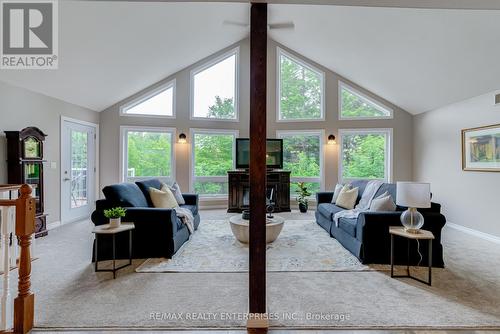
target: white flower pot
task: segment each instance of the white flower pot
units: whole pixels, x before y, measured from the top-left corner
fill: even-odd
[[[116,228],[120,227],[121,223],[121,218],[110,218],[109,221],[110,228]]]

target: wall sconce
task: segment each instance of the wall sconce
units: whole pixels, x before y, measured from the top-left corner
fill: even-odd
[[[185,144],[187,142],[186,137],[187,136],[183,133],[179,134],[179,136],[178,143],[183,144]]]
[[[336,137],[332,134],[331,133],[328,137],[328,144],[331,145],[335,145],[336,143]]]

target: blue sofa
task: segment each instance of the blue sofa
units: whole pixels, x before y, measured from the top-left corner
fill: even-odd
[[[406,208],[398,206],[395,212],[363,212],[356,218],[339,218],[338,228],[333,220],[335,213],[346,210],[331,203],[333,192],[318,192],[316,196],[317,208],[315,215],[317,223],[363,263],[390,264],[390,241],[389,226],[401,226],[400,215]],[[433,202],[430,209],[418,209],[423,214],[425,221],[423,229],[430,230],[434,235],[432,260],[435,267],[444,267],[443,250],[441,243],[441,231],[447,221],[440,211],[440,205]],[[407,254],[407,241],[401,238],[395,238],[395,264],[406,264]],[[384,183],[375,196],[379,196],[387,190],[394,201],[396,197],[396,185]],[[418,263],[420,259],[415,245],[410,245],[410,264],[414,265]],[[360,188],[357,201],[358,203],[368,181],[354,181],[351,186]],[[420,250],[423,256],[422,265],[426,265],[429,254],[426,245],[421,245]]]
[[[124,183],[107,186],[103,189],[105,199],[96,201],[96,209],[92,214],[91,219],[96,226],[106,224],[110,221],[104,217],[104,210],[120,206],[127,209],[123,222],[132,222],[136,225],[133,234],[132,258],[143,258],[160,257],[171,258],[177,251],[189,238],[189,232],[187,228],[176,215],[175,209],[154,208],[149,193],[149,187],[160,189],[162,184],[157,178],[133,183]],[[200,222],[200,216],[198,210],[198,195],[192,194],[183,194],[186,204],[180,206],[190,210],[195,218],[194,225],[196,230]],[[112,259],[112,239],[104,235],[99,237],[98,250],[99,260]],[[117,250],[116,254],[118,259],[128,258],[128,233],[121,233],[116,236]],[[95,262],[95,253],[92,258]]]

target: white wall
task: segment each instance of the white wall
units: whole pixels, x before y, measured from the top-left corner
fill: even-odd
[[[103,111],[100,116],[100,125],[101,143],[100,150],[101,172],[101,188],[107,185],[120,182],[120,163],[119,159],[120,139],[120,126],[129,125],[175,127],[178,134],[182,132],[188,135],[190,128],[208,128],[231,129],[239,130],[240,137],[247,137],[249,129],[249,40],[245,39],[195,64],[172,75],[158,83]],[[277,130],[296,130],[325,129],[325,136],[331,133],[338,135],[339,128],[394,128],[394,180],[410,180],[412,176],[412,116],[405,111],[349,81],[345,81],[370,96],[394,109],[394,119],[388,120],[339,121],[338,116],[338,80],[342,78],[337,74],[294,53],[298,57],[314,65],[324,71],[326,75],[326,111],[326,117],[325,121],[307,122],[276,122],[276,51],[277,43],[269,39],[268,44],[268,80],[267,84],[268,102],[267,129],[269,138],[275,137]],[[206,120],[189,120],[189,90],[190,70],[233,48],[240,45],[239,110],[239,122],[226,122]],[[148,90],[176,78],[176,119],[127,117],[119,114],[120,105]],[[190,144],[175,144],[176,162],[176,178],[183,190],[189,189],[190,179]],[[337,181],[338,171],[338,146],[325,145],[324,149],[325,175],[325,189],[332,189]],[[226,205],[224,200],[217,205]]]
[[[494,106],[494,92],[418,115],[414,117],[414,139],[413,143],[414,159],[414,180],[430,182],[435,202],[442,204],[442,210],[448,221],[463,226],[500,237],[500,219],[498,206],[500,202],[500,173],[463,171],[461,161],[461,129],[497,124],[500,124],[500,106]]]
[[[7,154],[6,139],[4,131],[15,131],[31,126],[36,126],[48,135],[44,147],[44,158],[48,161],[45,165],[45,193],[45,212],[48,213],[47,222],[52,223],[60,220],[60,116],[65,116],[95,123],[99,122],[99,116],[97,112],[20,88],[9,85],[0,81],[0,183],[7,183]],[[56,168],[50,169],[50,162],[55,162]]]

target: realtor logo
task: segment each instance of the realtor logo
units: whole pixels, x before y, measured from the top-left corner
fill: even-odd
[[[1,29],[1,69],[57,69],[58,63],[58,51],[57,0],[33,0],[29,1],[11,0],[0,0],[0,4],[1,12],[0,16],[2,20]]]

